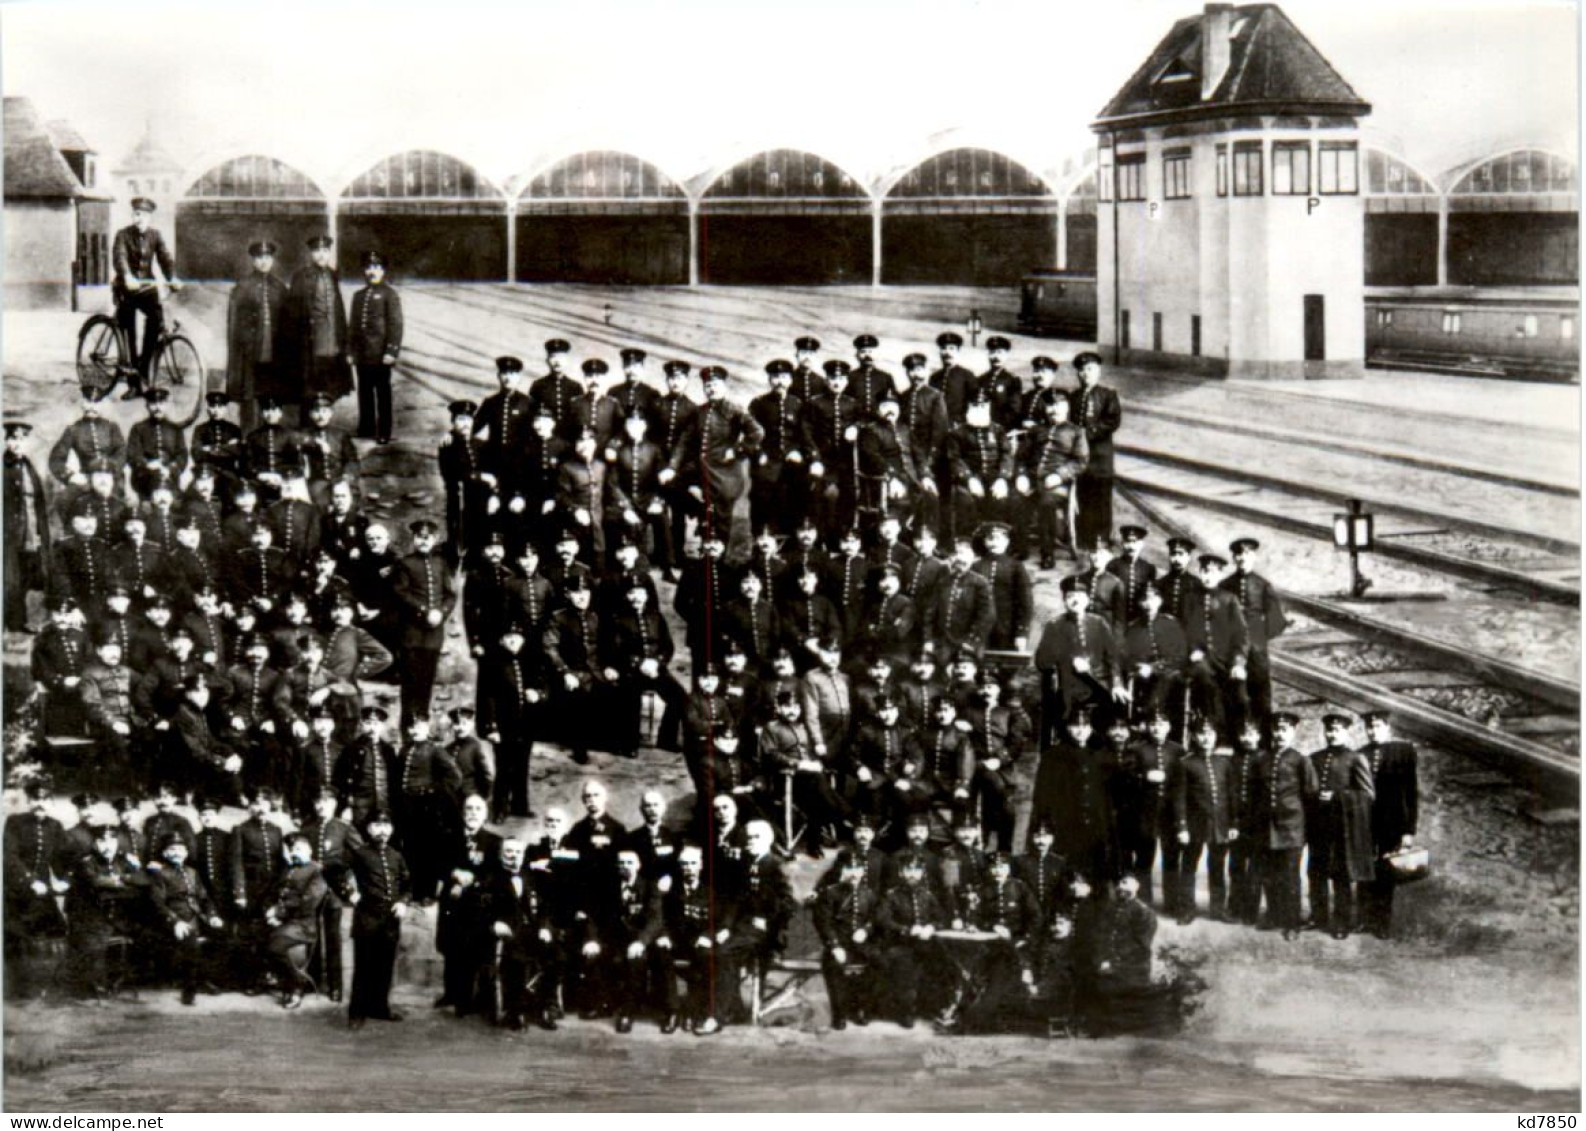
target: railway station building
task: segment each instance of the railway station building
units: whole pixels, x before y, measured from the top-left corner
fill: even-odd
[[[1359,190],[1358,122],[1371,108],[1276,6],[1208,4],[1202,14],[1178,21],[1093,123],[1099,146],[1098,344],[1114,357],[1129,364],[1164,364],[1214,375],[1282,377],[1359,375],[1364,362],[1364,211]]]
[[[270,240],[277,244],[277,271],[286,277],[307,258],[306,240],[332,231],[332,214],[323,190],[301,170],[276,158],[249,154],[226,159],[205,169],[187,187],[177,205],[174,227],[177,272],[187,280],[230,280],[242,277],[250,268],[247,246],[255,240]]]
[[[1045,178],[1003,154],[986,149],[958,148],[932,156],[900,174],[882,192],[880,275],[882,283],[1012,286],[1032,267],[1057,262],[1059,197]]]
[[[417,149],[385,157],[354,177],[337,199],[336,222],[339,266],[344,276],[356,273],[364,251],[378,250],[386,256],[391,276],[396,280],[421,281],[500,282],[508,277],[507,199],[504,193],[469,164],[446,153]]]
[[[530,178],[516,198],[513,225],[515,244],[515,279],[525,282],[568,282],[628,284],[686,284],[690,282],[692,205],[682,186],[651,163],[629,153],[606,150],[576,154],[560,160]]]
[[[704,174],[696,183],[699,191],[696,247],[699,283],[787,285],[868,284],[874,281],[875,227],[881,220],[866,184],[824,157],[794,149],[777,149],[756,154],[721,171]]]
[[[4,98],[4,141],[5,305],[11,309],[72,309],[77,286],[105,284],[110,278],[111,197],[101,189],[96,152],[68,125],[58,122],[46,124],[29,98]]]

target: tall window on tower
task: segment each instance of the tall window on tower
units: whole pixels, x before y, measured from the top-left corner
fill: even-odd
[[[1164,182],[1164,198],[1169,199],[1183,199],[1191,197],[1190,166],[1190,149],[1184,149],[1165,151],[1163,168]]]
[[[1324,195],[1353,195],[1358,193],[1358,150],[1355,142],[1320,142],[1318,154],[1318,191]]]
[[[1293,195],[1306,196],[1310,194],[1310,142],[1274,142],[1272,153],[1272,194],[1277,195]]]
[[[1235,196],[1258,196],[1263,194],[1263,151],[1261,142],[1236,142],[1233,157],[1233,183]]]
[[[1145,197],[1145,156],[1142,152],[1135,154],[1119,154],[1117,160],[1118,201],[1143,201]]]

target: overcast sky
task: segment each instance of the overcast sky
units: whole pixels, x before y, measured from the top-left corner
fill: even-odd
[[[150,113],[176,156],[188,162],[249,150],[293,161],[330,189],[387,153],[420,146],[454,152],[498,182],[572,151],[608,146],[636,151],[680,178],[753,151],[786,145],[814,149],[866,179],[928,151],[944,132],[1001,148],[1041,170],[1053,169],[1089,145],[1088,123],[1177,18],[1199,10],[1183,0],[1109,0],[1087,15],[1054,0],[810,0],[777,4],[703,0],[582,0],[576,3],[318,3],[275,0],[229,11],[221,6],[40,2],[0,4],[0,77],[6,94],[31,96],[45,118],[68,118],[112,164],[136,142]],[[1574,4],[1400,0],[1288,0],[1283,9],[1375,109],[1367,125],[1433,174],[1487,144],[1516,139],[1544,140],[1575,153],[1578,126],[1578,27]]]

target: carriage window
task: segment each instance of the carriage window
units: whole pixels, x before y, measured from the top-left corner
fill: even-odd
[[[1561,317],[1560,322],[1560,335],[1563,340],[1572,340],[1575,336],[1575,320],[1573,316],[1566,315]]]
[[[1537,316],[1533,314],[1528,314],[1524,316],[1523,330],[1523,335],[1528,338],[1534,338],[1538,336],[1539,332],[1539,322]]]
[[[1442,318],[1442,328],[1444,333],[1451,334],[1458,334],[1461,330],[1461,314],[1458,312],[1444,312]]]
[[[1389,310],[1378,310],[1376,313],[1376,323],[1378,327],[1391,327],[1393,324],[1393,311]]]

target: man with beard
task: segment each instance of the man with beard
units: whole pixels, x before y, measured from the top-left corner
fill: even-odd
[[[353,295],[349,328],[349,352],[357,374],[359,412],[358,435],[382,445],[390,443],[392,438],[391,374],[399,356],[404,328],[400,294],[385,281],[387,263],[380,251],[365,251],[362,260],[366,285]]]

